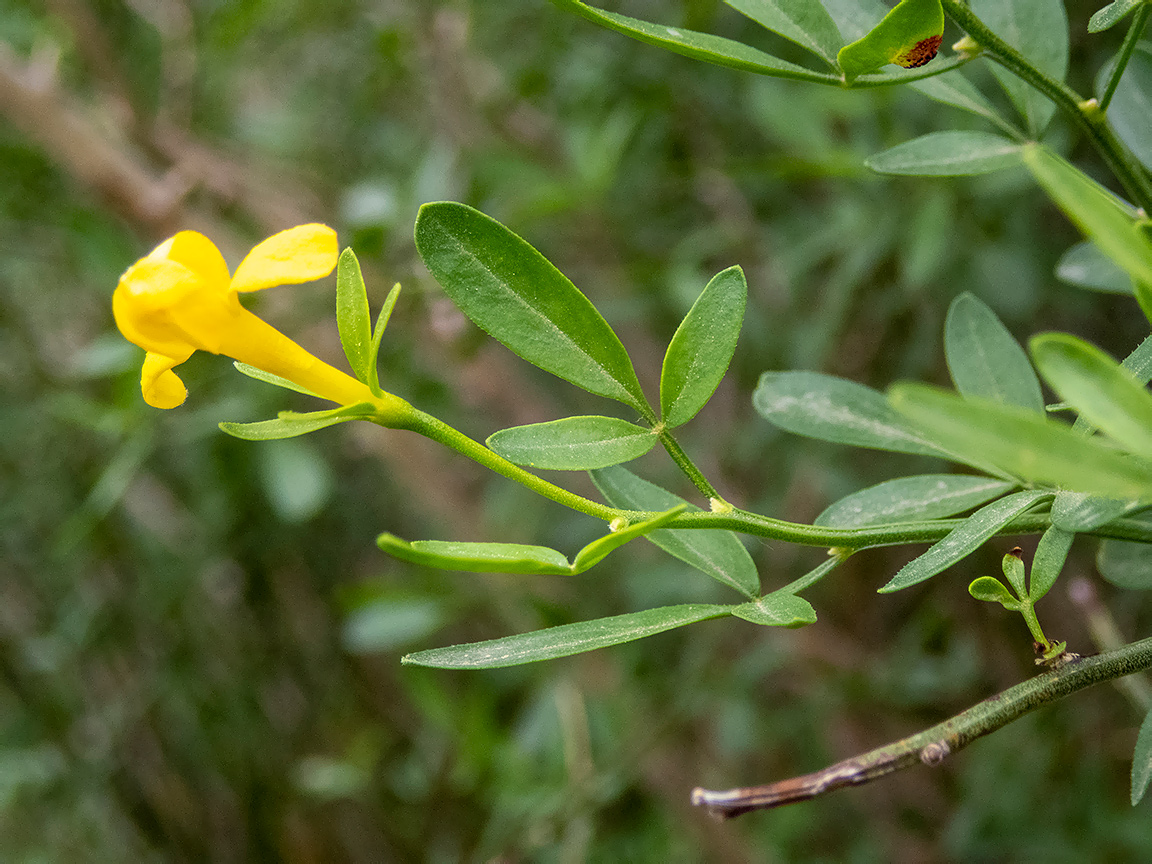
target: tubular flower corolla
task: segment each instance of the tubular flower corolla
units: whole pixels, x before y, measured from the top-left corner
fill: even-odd
[[[222,354],[288,380],[324,398],[343,405],[382,402],[365,384],[320,360],[241,305],[238,293],[319,279],[331,273],[337,263],[337,238],[331,227],[309,223],[280,232],[254,247],[230,278],[224,257],[210,240],[196,231],[181,231],[131,266],[121,277],[113,297],[113,312],[118,328],[127,339],[146,350],[140,383],[145,402],[157,408],[173,408],[183,403],[188,391],[172,369],[199,350]]]

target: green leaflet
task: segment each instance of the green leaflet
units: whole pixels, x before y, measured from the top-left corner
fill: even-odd
[[[358,260],[351,248],[346,248],[341,254],[338,261],[336,287],[336,317],[341,343],[351,368],[358,379],[368,383],[370,366],[372,361],[372,331],[366,289]]]
[[[1087,28],[1089,33],[1097,33],[1108,29],[1118,23],[1138,6],[1144,0],[1113,0],[1115,1],[1096,11],[1091,17]]]
[[[1022,144],[994,133],[974,131],[944,131],[927,134],[866,158],[865,164],[874,171],[887,174],[922,176],[956,176],[985,174],[1021,164]]]
[[[257,441],[275,440],[299,436],[350,420],[368,418],[374,413],[371,405],[342,406],[331,410],[303,413],[283,411],[274,419],[248,423],[222,422],[217,425],[225,433],[244,440]]]
[[[1152,777],[1152,711],[1148,711],[1138,733],[1133,755],[1131,774],[1131,804],[1136,807],[1146,792]]]
[[[847,81],[891,63],[908,68],[923,66],[935,57],[942,41],[944,18],[939,0],[902,0],[871,31],[856,41],[839,49],[837,61]]]
[[[1005,404],[1012,404],[1043,413],[1044,405],[1039,382],[1026,353],[987,304],[968,291],[954,299],[950,305],[945,324],[945,355],[950,373],[957,390],[962,394],[986,398]]]
[[[540,469],[565,470],[591,470],[630,461],[648,452],[658,441],[652,430],[616,418],[597,416],[576,416],[542,423],[510,428],[494,433],[485,441],[488,447],[513,463]]]
[[[770,30],[818,55],[831,67],[836,66],[836,54],[843,43],[835,23],[821,4],[817,2],[798,2],[787,0],[724,0],[728,5]]]
[[[960,474],[931,474],[911,476],[890,480],[851,494],[831,505],[816,517],[813,524],[841,528],[854,528],[877,524],[945,518],[983,504],[1011,490],[1014,484],[1005,481],[986,477]]]

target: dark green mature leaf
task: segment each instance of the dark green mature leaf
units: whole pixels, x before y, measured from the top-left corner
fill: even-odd
[[[406,541],[386,532],[378,536],[377,544],[382,551],[394,557],[423,566],[470,572],[494,572],[535,575],[572,575],[572,569],[565,555],[551,548],[524,544],[439,541]]]
[[[998,111],[968,79],[957,70],[911,83],[909,86],[931,99],[986,118],[1007,131],[1012,129],[1011,125],[1001,117]]]
[[[1057,81],[1063,81],[1067,71],[1069,43],[1067,17],[1063,0],[970,0],[970,9],[1000,37],[1019,51],[1038,69]],[[1029,129],[1036,137],[1043,131],[1055,109],[1055,104],[1029,84],[997,64],[990,64],[990,69],[1028,124]]]
[[[1104,579],[1115,586],[1129,590],[1152,590],[1152,544],[1115,540],[1110,539],[1101,542],[1097,555],[1097,569]]]
[[[1090,423],[1137,455],[1152,459],[1152,396],[1135,376],[1098,348],[1068,333],[1049,333],[1036,336],[1030,342],[1030,348],[1037,366],[1046,381],[1061,398],[1072,406]]]
[[[616,418],[599,416],[576,416],[549,422],[510,428],[495,433],[486,440],[487,446],[513,463],[540,469],[569,470],[587,470],[606,467],[635,459],[651,450],[658,440],[651,430]]]
[[[556,5],[577,13],[594,22],[647,43],[668,49],[692,58],[740,70],[773,76],[831,84],[840,84],[839,75],[816,72],[780,59],[739,42],[710,34],[652,23],[606,11],[576,0],[552,0]]]
[[[731,614],[746,621],[764,626],[780,626],[795,628],[813,623],[817,620],[816,612],[808,601],[786,590],[778,590],[768,594],[758,600],[732,607]]]
[[[1072,532],[1065,531],[1055,526],[1051,526],[1045,532],[1038,543],[1029,577],[1029,598],[1034,604],[1047,593],[1060,575],[1075,536]]]
[[[532,246],[498,222],[466,205],[450,202],[423,204],[415,223],[416,246],[426,266],[456,305],[477,325],[524,359],[590,392],[629,404],[643,416],[654,420],[626,351],[603,317],[580,291]]]
[[[980,505],[1011,490],[1013,483],[986,477],[956,474],[930,474],[897,478],[851,494],[831,505],[815,518],[814,524],[831,527],[854,528],[871,525],[944,518]]]
[[[1090,241],[1083,241],[1069,248],[1057,263],[1056,276],[1066,283],[1093,290],[1128,295],[1133,295],[1133,285],[1130,276],[1103,253]]]
[[[928,579],[969,555],[1016,517],[1038,503],[1051,498],[1053,493],[1042,490],[1024,490],[1007,496],[985,506],[974,513],[942,539],[917,558],[905,565],[879,592],[888,593],[906,588]]]
[[[1147,168],[1152,169],[1152,44],[1146,42],[1138,44],[1133,52],[1107,109],[1108,121],[1121,139]]]
[[[996,578],[988,576],[982,576],[973,581],[968,587],[969,594],[976,599],[988,602],[1000,602],[1007,610],[1018,611],[1021,607],[1020,601],[1013,597],[1006,586]]]
[[[940,44],[944,26],[944,18],[940,0],[901,0],[875,27],[858,39],[840,49],[837,55],[837,62],[847,81],[890,63],[908,68],[923,66],[935,56]]]
[[[1044,403],[1039,382],[1026,353],[988,305],[968,291],[952,300],[945,322],[945,352],[948,368],[957,390],[963,394],[986,398],[1005,404],[1012,404],[1043,413]]]
[[[590,621],[567,624],[528,633],[480,642],[426,650],[403,656],[402,664],[459,669],[498,668],[563,657],[636,640],[682,626],[731,614],[732,606],[703,604],[689,604],[652,609]]]
[[[730,267],[713,277],[680,324],[669,345],[663,363],[660,384],[661,419],[670,429],[691,420],[712,395],[724,376],[735,350],[743,319],[747,296],[747,283],[740,267]]]
[[[753,405],[762,417],[785,431],[809,437],[854,446],[908,453],[944,456],[948,455],[918,432],[900,415],[892,410],[883,394],[854,382],[813,371],[764,372],[753,395]]]
[[[713,530],[663,529],[646,534],[647,539],[666,552],[750,598],[758,597],[760,590],[759,575],[749,554],[734,532]],[[687,503],[681,498],[636,476],[623,467],[617,466],[590,472],[592,480],[608,502],[615,507],[624,509],[665,511]]]
[[[1144,796],[1152,779],[1152,709],[1146,715],[1138,733],[1134,750],[1131,777],[1131,803],[1134,808]]]
[[[1152,285],[1152,242],[1139,227],[1133,213],[1112,195],[1082,172],[1041,145],[1031,144],[1024,147],[1024,161],[1039,184],[1100,251],[1137,280]]]
[[[1093,33],[1101,32],[1110,28],[1118,23],[1140,4],[1144,0],[1113,0],[1115,1],[1098,10],[1091,16],[1088,26],[1088,32]]]
[[[724,0],[728,5],[770,30],[818,55],[834,68],[836,61],[836,54],[843,43],[840,33],[831,17],[818,2],[797,2],[786,0]]]
[[[358,260],[351,248],[346,248],[339,257],[337,269],[336,294],[336,316],[341,343],[351,368],[358,379],[367,383],[372,357],[372,329],[367,294]]]
[[[1003,136],[987,132],[955,130],[931,133],[901,144],[867,158],[864,163],[874,171],[885,174],[927,176],[956,176],[984,174],[1021,164],[1022,145]]]
[[[350,420],[366,418],[373,413],[372,406],[366,405],[343,406],[331,410],[303,413],[281,411],[276,419],[248,423],[222,422],[217,425],[225,433],[244,440],[257,441],[275,440],[296,437]]]
[[[1085,437],[1066,425],[1021,408],[968,398],[920,384],[900,383],[890,389],[889,398],[895,409],[928,436],[965,461],[990,463],[1027,482],[1122,499],[1152,500],[1152,463],[1117,451],[1096,440]]]

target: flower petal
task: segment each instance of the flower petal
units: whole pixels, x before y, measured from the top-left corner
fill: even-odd
[[[196,302],[204,292],[204,282],[197,274],[181,264],[167,259],[149,256],[137,262],[123,274],[113,296],[113,311],[117,326],[126,339],[148,351],[186,359],[199,345],[192,341],[173,311]],[[233,295],[215,295],[219,302]]]
[[[220,251],[206,236],[194,231],[181,231],[152,251],[147,258],[154,260],[160,259],[173,261],[183,265],[197,274],[211,288],[222,291],[228,289],[230,279],[227,265]]]
[[[186,399],[187,391],[179,377],[171,370],[173,366],[183,361],[157,353],[147,352],[143,363],[141,378],[141,390],[146,403],[156,408],[171,409],[181,405]]]
[[[256,246],[241,263],[231,281],[233,291],[255,291],[278,285],[306,282],[324,277],[335,268],[338,254],[336,232],[327,226],[315,222],[286,230],[274,235]]]

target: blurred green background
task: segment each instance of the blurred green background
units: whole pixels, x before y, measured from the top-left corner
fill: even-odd
[[[1098,688],[1029,717],[932,770],[918,769],[800,806],[720,824],[688,806],[690,788],[753,784],[808,771],[927,726],[1032,673],[1030,644],[1016,617],[968,597],[964,587],[1017,541],[1004,537],[938,580],[892,597],[873,593],[915,550],[862,553],[810,594],[820,622],[783,633],[727,619],[557,663],[468,674],[400,667],[402,653],[658,605],[723,598],[715,582],[637,544],[575,580],[432,572],[382,557],[374,536],[531,542],[574,551],[600,529],[413,436],[350,423],[301,439],[253,445],[220,434],[217,421],[261,419],[308,401],[239,376],[223,357],[197,356],[185,366],[189,402],[170,413],[145,407],[138,392],[139,353],[115,332],[108,302],[120,271],[175,229],[196,227],[218,241],[233,267],[260,238],[303,221],[328,221],[362,258],[374,307],[396,280],[405,286],[381,355],[384,386],[479,438],[506,426],[604,410],[602,403],[522,363],[463,319],[422,269],[410,236],[419,203],[448,198],[476,205],[534,243],[594,300],[628,346],[652,396],[664,344],[710,275],[736,262],[746,269],[752,296],[731,375],[682,441],[730,501],[783,518],[806,521],[843,493],[934,463],[790,438],[757,418],[748,397],[764,369],[814,368],[880,387],[900,377],[945,381],[940,333],[948,301],[968,289],[990,303],[1020,338],[1049,327],[1069,328],[1123,357],[1148,330],[1132,301],[1061,286],[1050,272],[1076,233],[1019,171],[963,180],[880,178],[862,168],[863,157],[920,133],[977,122],[905,90],[841,92],[705,66],[599,29],[540,0],[294,0],[290,2],[0,1],[0,860],[38,862],[724,861],[728,862],[1143,861],[1152,845],[1148,805],[1128,807],[1128,766],[1139,716],[1115,689]],[[339,363],[331,281],[266,292],[259,312],[320,355]],[[613,9],[769,45],[768,37],[717,0],[629,0]],[[1122,33],[1085,34],[1097,2],[1070,2],[1073,85],[1085,92]],[[783,585],[821,560],[822,550],[752,543],[766,589]],[[1058,587],[1039,609],[1048,633],[1090,652],[1084,613]],[[1140,596],[1097,585],[1128,639],[1148,632],[1152,617]],[[652,455],[637,463],[648,477],[691,495],[665,462]],[[1081,540],[1064,579],[1092,574],[1092,548]]]

